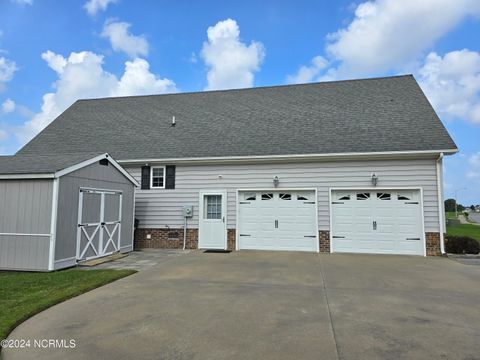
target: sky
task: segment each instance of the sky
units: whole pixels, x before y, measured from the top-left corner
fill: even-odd
[[[408,74],[414,75],[459,148],[459,154],[445,158],[444,190],[446,198],[453,197],[457,189],[459,203],[480,205],[480,0],[422,0],[328,1],[218,1],[48,0],[0,0],[0,155],[13,154],[77,99],[264,86]]]

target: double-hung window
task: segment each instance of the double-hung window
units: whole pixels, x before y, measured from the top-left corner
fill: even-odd
[[[165,167],[163,166],[158,166],[156,167],[151,167],[150,182],[150,188],[165,188]]]

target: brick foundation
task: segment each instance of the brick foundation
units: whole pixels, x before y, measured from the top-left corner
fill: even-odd
[[[148,248],[183,249],[183,228],[178,228],[172,229],[162,228],[160,229],[136,229],[135,234],[134,245],[135,249]],[[198,229],[187,229],[186,249],[198,249]],[[227,234],[227,249],[233,251],[236,247],[236,229],[228,229]],[[151,235],[151,239],[147,239],[147,234]]]
[[[330,232],[325,230],[321,230],[320,229],[319,234],[320,252],[325,253],[329,253],[330,251]]]
[[[440,238],[440,233],[428,232],[425,233],[426,243],[426,252],[427,256],[437,256],[441,255]]]
[[[183,228],[177,229],[172,229],[162,228],[160,229],[136,229],[135,232],[134,245],[135,249],[146,248],[183,249]],[[189,249],[194,249],[198,248],[198,229],[187,229],[186,248]],[[151,234],[151,239],[147,239],[147,234]]]

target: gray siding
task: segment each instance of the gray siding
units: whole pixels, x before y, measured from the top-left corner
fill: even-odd
[[[64,176],[59,179],[59,194],[55,256],[56,268],[69,262],[65,259],[70,259],[76,256],[76,244],[78,213],[78,205],[79,187],[85,187],[115,190],[123,190],[122,211],[121,246],[123,252],[132,250],[132,244],[134,187],[132,183],[112,165],[104,166],[95,163]]]
[[[227,224],[228,228],[236,228],[236,189],[247,189],[273,188],[273,177],[278,176],[280,180],[279,188],[318,188],[318,221],[320,230],[329,230],[329,187],[371,187],[370,176],[375,172],[379,177],[378,187],[422,187],[424,196],[425,227],[427,231],[439,231],[435,159],[410,160],[375,160],[302,163],[254,164],[186,166],[180,165],[176,167],[176,189],[136,190],[136,200],[135,215],[140,221],[140,227],[146,228],[183,227],[182,206],[188,204],[194,204],[194,217],[189,220],[189,228],[198,228],[198,197],[200,189],[228,189],[228,201]],[[136,178],[140,182],[140,167],[125,167]]]
[[[53,180],[0,180],[0,233],[35,234],[50,235],[51,213]],[[50,236],[0,235],[0,268],[5,269],[48,270]]]

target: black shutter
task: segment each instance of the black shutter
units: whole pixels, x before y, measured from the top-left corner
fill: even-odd
[[[175,165],[167,165],[166,168],[166,179],[165,188],[168,189],[175,189]]]
[[[141,173],[141,189],[150,189],[150,166],[142,166]]]

